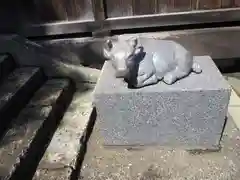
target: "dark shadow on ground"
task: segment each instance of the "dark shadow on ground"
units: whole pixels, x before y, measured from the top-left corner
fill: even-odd
[[[221,72],[222,73],[233,73],[240,72],[240,58],[230,58],[228,59],[214,59],[214,61],[217,66]]]
[[[71,176],[70,180],[82,179],[80,172],[81,172],[82,164],[84,160],[86,152],[88,151],[88,142],[91,136],[92,132],[94,128],[95,123],[97,116],[96,108],[94,108],[91,115],[89,119],[89,123],[87,128],[85,132],[86,132],[85,136],[82,136],[81,140],[80,138],[80,142],[83,146],[80,150],[79,155],[77,160],[77,164],[75,169],[71,175]]]

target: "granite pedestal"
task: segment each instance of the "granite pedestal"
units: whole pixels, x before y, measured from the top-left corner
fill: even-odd
[[[104,138],[104,145],[155,145],[178,146],[183,146],[189,148],[209,148],[213,149],[218,148],[226,119],[227,112],[231,91],[230,87],[221,74],[209,56],[200,56],[193,59],[199,64],[204,71],[200,74],[191,73],[188,77],[179,81],[172,85],[167,85],[163,82],[159,82],[158,84],[138,89],[128,89],[126,83],[121,79],[115,78],[114,70],[109,62],[105,62],[103,69],[95,89],[94,96],[94,102],[97,112],[97,123]]]

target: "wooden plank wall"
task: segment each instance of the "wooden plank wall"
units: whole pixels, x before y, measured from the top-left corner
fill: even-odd
[[[92,5],[92,0],[29,0],[19,1],[9,0],[5,0],[0,2],[0,11],[1,19],[5,19],[5,21],[10,20],[14,17],[18,21],[37,24],[38,23],[47,23],[67,21],[82,20],[94,20],[94,17]],[[11,14],[11,18],[8,16]]]
[[[32,7],[36,10],[35,17],[36,17],[38,22],[51,22],[62,21],[83,20],[92,20],[94,19],[91,0],[35,0],[33,5],[32,3]],[[32,21],[36,21],[35,19]]]
[[[128,21],[132,16],[158,14],[176,12],[182,12],[207,9],[231,8],[240,7],[240,0],[26,0],[22,1],[8,0],[4,0],[0,2],[0,20],[1,24],[0,31],[2,33],[19,33],[27,36],[33,32],[37,32],[32,36],[42,36],[48,34],[54,35],[55,34],[73,33],[102,31],[102,29],[107,29],[107,31],[118,26],[113,23],[118,23],[121,25],[119,29],[136,28],[133,22],[138,22],[138,27],[148,27],[148,25],[159,26],[160,23],[156,24],[156,19],[152,18],[150,23],[147,18],[135,20],[135,19]],[[178,24],[175,22],[183,21],[188,23],[188,19],[192,22],[193,20],[189,18],[192,15],[189,13],[187,18],[176,16],[174,20],[170,17],[157,16],[165,19],[158,22],[164,22],[160,25],[169,25],[169,22],[174,21],[173,24]],[[234,11],[231,15],[224,15],[225,21],[240,20]],[[206,20],[219,18],[213,14],[206,17]],[[32,27],[34,27],[39,26],[38,30],[32,30]],[[122,19],[120,24],[117,20]],[[113,19],[116,17],[122,17],[120,18]],[[199,22],[200,17],[196,22]],[[142,24],[140,23],[145,20]]]
[[[240,7],[240,0],[28,0],[20,1],[8,0],[4,0],[0,2],[0,11],[1,19],[6,19],[10,20],[14,18],[23,21],[33,23],[48,23],[62,21],[87,20],[102,19],[104,11],[106,12],[106,16],[110,18],[114,17],[118,17],[138,15],[153,14],[173,12],[186,11],[206,9],[227,8],[236,7]],[[105,10],[103,4],[105,4]],[[102,18],[98,18],[99,15]],[[10,18],[10,14],[12,17]]]
[[[106,11],[106,18],[131,16],[138,15],[154,14],[174,12],[208,9],[240,7],[240,0],[29,0],[19,1],[9,0],[5,0],[0,2],[0,22],[12,23],[14,25],[15,22],[24,22],[36,24],[41,23],[64,22],[79,20],[85,21],[86,20],[104,20]]]
[[[225,8],[239,7],[240,5],[240,0],[104,0],[106,1],[106,5],[107,17],[112,18],[112,17],[131,16],[137,15],[154,14],[185,11],[200,10],[212,9]]]

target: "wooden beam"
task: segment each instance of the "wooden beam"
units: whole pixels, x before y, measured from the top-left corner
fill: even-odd
[[[199,29],[189,30],[167,31],[163,32],[147,33],[125,34],[119,36],[119,38],[123,38],[127,39],[134,36],[151,38],[172,40],[177,42],[181,44],[191,51],[195,56],[208,55],[215,59],[231,59],[240,58],[239,44],[240,34],[240,26],[235,27],[231,27],[213,28]],[[234,65],[234,62],[228,60],[228,65]],[[225,63],[225,61],[222,61],[218,63]],[[239,68],[240,70],[240,65]]]
[[[225,28],[215,28],[203,29],[189,30],[177,31],[159,32],[153,33],[131,34],[126,34],[117,37],[124,39],[128,39],[136,36],[148,38],[163,39],[173,40],[180,43],[193,53],[193,55],[199,56],[204,55],[210,55],[221,69],[236,69],[240,70],[240,61],[236,59],[240,58],[239,44],[240,34],[240,27],[229,27]],[[102,57],[102,52],[103,38],[70,38],[68,39],[63,39],[43,41],[37,41],[40,43],[46,44],[51,47],[55,49],[61,54],[64,54],[64,57],[72,58],[78,62],[85,61],[84,63],[89,65],[94,64],[101,64],[105,61]],[[76,59],[77,56],[80,59]]]
[[[112,30],[127,29],[141,28],[152,27],[176,26],[185,25],[191,25],[208,23],[212,23],[240,21],[240,8],[230,8],[228,9],[205,10],[188,11],[184,12],[169,13],[165,13],[153,15],[130,16],[125,17],[109,18],[105,21],[103,22],[105,27],[106,27]]]
[[[109,18],[105,20],[102,20],[103,18],[102,12],[98,13],[98,11],[96,11],[94,16],[96,17],[97,21],[83,21],[81,20],[65,22],[54,23],[40,24],[31,24],[25,25],[20,28],[14,27],[11,32],[15,32],[23,35],[28,37],[50,35],[68,34],[75,33],[93,32],[103,28],[106,31],[116,30],[123,29],[130,29],[152,27],[177,26],[184,25],[192,25],[208,23],[214,23],[225,22],[240,21],[240,8],[232,8],[228,9],[206,10],[186,12],[171,13],[152,15],[133,16],[129,16],[117,18]],[[94,5],[96,6],[99,2]]]
[[[91,0],[92,2],[93,9],[95,21],[96,24],[98,24],[95,29],[92,30],[92,36],[95,37],[102,37],[110,35],[110,30],[106,30],[103,25],[105,25],[101,22],[103,21],[107,18],[106,16],[104,4],[104,0]]]
[[[104,4],[103,0],[91,0],[92,2],[92,6],[94,17],[95,20],[97,21],[101,20],[105,20],[106,19],[104,9]]]

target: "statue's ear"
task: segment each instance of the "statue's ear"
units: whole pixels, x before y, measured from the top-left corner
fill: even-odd
[[[111,52],[112,47],[113,49],[113,44],[111,40],[109,38],[105,43],[103,49],[103,53],[105,58],[110,59],[111,58],[111,54],[110,56]]]
[[[110,51],[113,47],[113,44],[111,40],[109,39],[108,39],[105,44],[105,46],[106,50]]]
[[[143,52],[143,47],[139,47],[135,49],[134,54],[137,55],[138,55]]]
[[[138,39],[136,38],[134,38],[129,41],[130,45],[134,48],[136,48],[136,47],[138,43]]]

